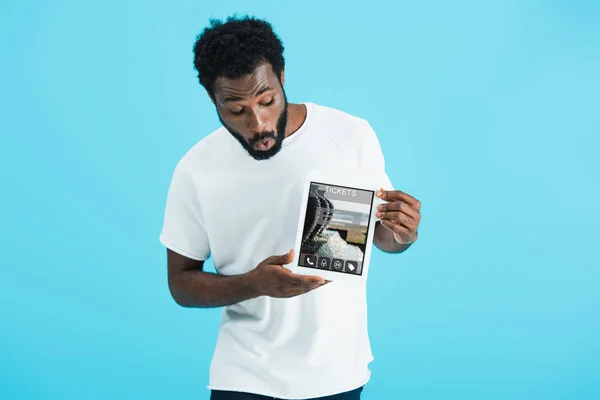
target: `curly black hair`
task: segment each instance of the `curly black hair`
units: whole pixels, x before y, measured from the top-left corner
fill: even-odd
[[[248,16],[241,17],[231,16],[224,22],[214,19],[210,19],[210,25],[197,36],[193,49],[194,55],[194,66],[198,74],[198,78],[201,84],[210,94],[214,96],[213,87],[214,83],[219,76],[234,79],[249,74],[261,64],[267,61],[271,65],[274,73],[280,78],[284,65],[284,47],[280,39],[273,30],[271,24],[263,20]]]

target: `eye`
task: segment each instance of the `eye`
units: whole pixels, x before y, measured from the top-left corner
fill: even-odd
[[[237,111],[231,111],[230,110],[231,114],[236,115],[242,115],[244,111],[243,107],[241,110]]]
[[[268,102],[262,104],[265,106],[268,106],[272,104],[273,104],[274,100],[273,96]]]

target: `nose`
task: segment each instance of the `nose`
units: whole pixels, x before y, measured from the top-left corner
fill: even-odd
[[[256,133],[260,133],[266,130],[267,124],[267,120],[266,116],[262,115],[259,110],[252,110],[249,114],[248,112],[247,125],[248,129]]]

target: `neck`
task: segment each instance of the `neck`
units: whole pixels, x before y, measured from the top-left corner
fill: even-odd
[[[285,137],[288,137],[295,133],[303,124],[306,120],[307,112],[306,106],[302,104],[296,104],[288,103],[288,120],[285,133]]]

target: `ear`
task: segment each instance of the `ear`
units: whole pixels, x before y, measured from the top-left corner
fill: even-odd
[[[285,73],[285,71],[283,68],[280,75],[280,80],[282,88],[284,86],[285,76],[284,77]]]

